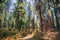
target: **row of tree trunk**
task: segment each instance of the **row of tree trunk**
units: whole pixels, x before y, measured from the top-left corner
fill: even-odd
[[[51,1],[55,4],[52,5],[54,5],[54,9],[56,20],[56,29],[55,26],[54,22],[55,23],[54,21],[54,17],[52,11],[51,14],[51,18],[49,15],[48,20],[48,21],[42,16],[43,14],[41,10],[42,10],[41,7],[39,0],[37,1],[36,10],[40,12],[38,13],[40,17],[40,21],[41,25],[40,26],[42,31],[46,30],[46,28],[49,29],[50,28],[51,30],[51,28],[55,29],[60,30],[59,20],[58,15],[58,11],[60,11],[57,7],[56,7],[59,1],[56,0],[55,2]],[[48,1],[48,8],[50,11],[50,4],[49,6],[50,1]],[[50,14],[50,13],[49,12],[49,14]],[[43,17],[43,18],[42,19],[42,17]],[[46,23],[46,21],[47,21],[47,22]],[[46,26],[46,24],[47,24],[47,25]]]

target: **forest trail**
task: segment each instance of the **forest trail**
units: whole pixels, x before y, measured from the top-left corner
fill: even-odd
[[[53,40],[57,40],[56,39],[57,32],[51,32],[50,31],[46,32],[46,33],[43,37],[43,39]]]
[[[22,37],[19,33],[17,37],[16,35],[16,38],[12,37],[8,37],[5,39],[1,39],[4,40],[28,40],[32,39],[35,35],[36,34],[36,30],[35,30],[30,34],[29,34],[24,37]]]
[[[16,36],[16,38],[12,38],[12,36],[10,39],[10,37],[5,40],[40,40],[39,38],[41,37],[41,40],[55,40],[60,40],[60,33],[56,32],[52,32],[48,31],[42,36],[41,36],[41,32],[37,32],[35,29],[31,34],[29,34],[24,37]],[[35,39],[36,36],[38,39]],[[19,34],[18,33],[18,35],[19,35]]]
[[[36,30],[35,30],[31,33],[33,34],[28,34],[28,35],[22,38],[18,38],[15,40],[27,40],[33,38],[35,36]]]
[[[40,39],[42,40],[55,40],[57,32],[53,32],[47,31],[45,35]],[[22,38],[18,38],[15,40],[34,40],[34,36],[36,36],[36,30],[31,33],[33,34],[28,34],[28,35]],[[41,34],[38,32],[39,34],[37,36]]]

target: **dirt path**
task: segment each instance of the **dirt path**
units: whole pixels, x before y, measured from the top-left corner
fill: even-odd
[[[57,32],[48,32],[50,31],[46,32],[46,33],[43,37],[43,39],[54,40],[56,39]]]
[[[11,37],[10,39],[10,37],[4,40],[34,40],[38,39],[36,40],[41,40],[39,38],[42,37],[40,38],[44,40],[48,39],[46,40],[59,40],[60,38],[60,32],[59,34],[56,32],[49,32],[51,31],[45,32],[47,33],[42,36],[41,35],[42,33],[41,32],[37,32],[35,29],[31,34],[29,34],[24,37],[15,36],[18,38],[13,38]],[[18,35],[20,35],[19,33]],[[39,37],[37,38],[35,37]],[[33,39],[35,38],[37,39]],[[37,34],[36,35],[36,33],[37,33]],[[58,39],[56,39],[56,38],[57,38]]]
[[[15,40],[27,40],[34,37],[36,32],[36,30],[35,30],[31,33],[33,34],[28,34],[28,35],[22,38],[18,38]]]

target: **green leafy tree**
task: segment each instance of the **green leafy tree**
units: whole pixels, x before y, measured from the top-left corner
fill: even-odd
[[[6,5],[8,1],[9,0],[0,0],[0,16],[1,18],[0,19],[2,22],[1,21],[2,27],[5,19],[6,14],[5,16],[7,5]]]
[[[26,14],[25,7],[25,3],[23,2],[21,1],[23,0],[19,0],[18,2],[18,6],[16,10],[16,24],[19,31],[20,31],[20,30],[23,26],[24,24],[23,20],[24,22],[24,15]]]

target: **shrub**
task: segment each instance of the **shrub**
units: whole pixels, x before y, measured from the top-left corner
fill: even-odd
[[[14,28],[12,30],[10,27],[9,31],[10,35],[9,33],[10,37],[12,35],[16,35],[14,34],[18,33],[18,30]]]
[[[18,32],[17,29],[12,28],[8,28],[6,29],[5,27],[4,29],[0,29],[0,37],[3,37],[1,38],[5,37],[14,35]]]
[[[1,37],[7,37],[9,35],[9,31],[6,30],[1,33]]]

